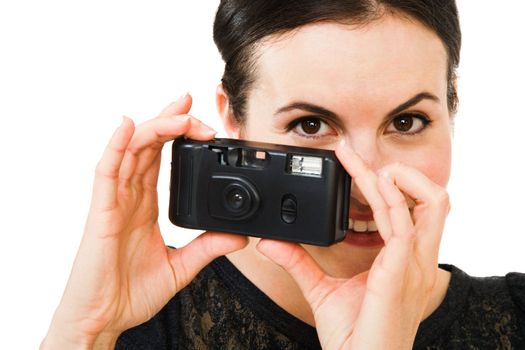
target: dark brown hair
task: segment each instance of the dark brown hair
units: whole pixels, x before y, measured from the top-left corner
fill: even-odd
[[[387,11],[408,16],[418,21],[436,33],[443,43],[448,55],[447,70],[447,100],[449,111],[453,114],[457,108],[458,100],[455,86],[456,72],[460,56],[461,34],[457,9],[455,0],[287,0],[221,0],[214,22],[214,40],[225,63],[225,68],[222,80],[223,86],[229,98],[230,106],[236,122],[242,125],[244,121],[248,94],[255,80],[255,51],[257,43],[269,35],[281,34],[307,24],[324,21],[363,25],[381,17]]]

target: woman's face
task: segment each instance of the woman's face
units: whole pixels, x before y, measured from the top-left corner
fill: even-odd
[[[386,16],[361,28],[329,22],[305,26],[294,32],[266,40],[258,50],[256,79],[247,102],[247,120],[241,131],[242,139],[319,148],[333,149],[343,137],[374,171],[394,162],[400,162],[418,169],[439,185],[446,186],[450,173],[451,122],[446,99],[447,84],[446,77],[447,58],[445,49],[438,36],[417,22],[395,16]],[[327,248],[307,247],[321,265],[333,275],[342,275],[368,269],[380,248],[378,244],[351,244],[343,242]],[[372,220],[372,212],[358,188],[354,186],[351,193],[350,218]]]

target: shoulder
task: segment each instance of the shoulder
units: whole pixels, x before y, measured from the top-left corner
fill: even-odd
[[[504,276],[476,277],[470,277],[471,283],[471,289],[468,296],[466,306],[467,314],[474,316],[478,319],[483,321],[487,325],[493,325],[503,330],[507,326],[513,326],[507,330],[513,333],[518,332],[525,335],[522,322],[525,309],[525,275],[518,273],[510,273]]]
[[[430,346],[436,349],[462,349],[466,347],[489,348],[518,348],[525,345],[525,321],[524,317],[525,293],[525,274],[510,273],[505,276],[473,277],[453,265],[441,265],[440,267],[451,272],[452,276],[446,296],[442,303],[430,317],[423,321],[418,332],[419,338],[416,342],[416,348],[426,348]]]
[[[525,313],[525,273],[512,272],[502,276],[478,277],[471,277],[467,275],[471,281],[471,289],[469,293],[468,304],[472,309],[480,308],[484,316],[495,315],[500,315],[508,313],[518,320],[521,324],[523,332],[525,332],[524,324],[520,321],[524,321]]]
[[[514,272],[506,275],[505,279],[510,294],[513,300],[516,305],[521,311],[525,313],[525,273],[520,273]]]

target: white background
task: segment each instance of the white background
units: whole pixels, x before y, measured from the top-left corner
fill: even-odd
[[[218,1],[197,2],[183,1],[23,1],[0,2],[0,274],[1,278],[0,301],[0,348],[21,349],[35,348],[45,333],[54,309],[59,301],[81,236],[89,202],[94,167],[108,139],[124,114],[133,117],[137,123],[155,116],[167,104],[187,91],[193,93],[195,104],[191,113],[222,131],[214,106],[214,92],[222,72],[222,63],[212,40],[212,21]],[[454,264],[474,275],[504,274],[509,271],[525,271],[524,247],[525,187],[524,183],[525,117],[523,102],[525,98],[524,1],[477,1],[459,0],[463,34],[463,46],[459,85],[461,103],[455,129],[453,171],[449,187],[452,207],[442,245],[440,261]],[[175,228],[167,221],[168,162],[164,162],[160,180],[160,220],[167,243],[179,245],[191,238],[192,234]]]

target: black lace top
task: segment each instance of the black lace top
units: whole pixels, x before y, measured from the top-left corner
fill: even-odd
[[[117,343],[116,349],[321,349],[315,329],[292,316],[277,305],[241,274],[227,258],[221,257],[211,263],[184,289],[180,292],[151,320],[123,333]],[[452,273],[450,284],[444,301],[433,314],[420,324],[413,349],[525,349],[525,274],[510,273],[503,277],[472,277],[452,265],[439,265]]]

